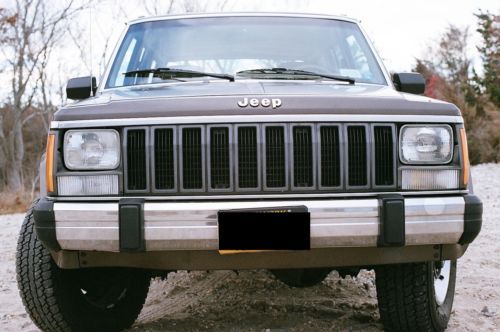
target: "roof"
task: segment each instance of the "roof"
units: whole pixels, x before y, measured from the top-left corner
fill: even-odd
[[[356,23],[360,22],[355,19],[344,16],[329,15],[323,14],[297,13],[275,12],[223,12],[221,13],[203,13],[175,14],[159,16],[146,17],[142,17],[129,21],[129,24],[133,24],[145,22],[176,19],[195,18],[231,17],[290,17],[307,18],[330,19],[339,20]]]

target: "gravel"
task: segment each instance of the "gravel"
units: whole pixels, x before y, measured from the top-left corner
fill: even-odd
[[[332,272],[319,286],[303,289],[292,289],[278,281],[266,270],[235,272],[231,271],[191,272],[182,271],[169,274],[167,280],[157,279],[152,282],[146,304],[132,331],[275,331],[326,331],[337,330],[360,331],[382,331],[379,320],[373,271],[363,271],[356,277],[340,278],[337,272]],[[480,196],[484,204],[484,218],[482,232],[458,263],[458,276],[454,307],[448,331],[500,331],[500,221],[500,164],[482,164],[472,168],[476,194]],[[23,214],[0,215],[0,331],[37,331],[25,311],[18,293],[15,277],[15,248],[19,229],[23,218]]]

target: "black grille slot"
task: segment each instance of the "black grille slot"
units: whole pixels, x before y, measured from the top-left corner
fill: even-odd
[[[240,188],[258,188],[258,164],[257,131],[257,127],[240,127],[238,130],[238,183]]]
[[[367,152],[366,131],[364,126],[350,126],[347,128],[348,142],[348,184],[351,186],[367,186]]]
[[[326,187],[336,187],[341,185],[341,170],[340,149],[339,130],[337,126],[320,126],[320,148],[321,158],[320,162],[321,178],[321,186]]]
[[[211,189],[226,189],[230,187],[230,165],[229,128],[211,128],[210,133],[210,173]]]
[[[311,127],[302,126],[302,127],[297,126],[293,128],[293,164],[294,168],[293,172],[294,178],[294,187],[309,187],[313,186],[313,155],[312,138]]]
[[[182,169],[183,189],[203,189],[203,175],[202,152],[202,132],[201,128],[184,128],[182,131]]]
[[[175,188],[175,175],[174,142],[174,136],[173,129],[169,128],[164,128],[160,129],[156,129],[154,133],[154,139],[155,183],[155,188],[159,190],[167,190]]]
[[[394,184],[394,160],[392,127],[386,126],[375,126],[374,129],[375,157],[375,185],[386,186],[390,186]]]
[[[266,149],[266,183],[267,187],[272,188],[285,187],[286,183],[285,142],[284,131],[284,127],[278,126],[271,127],[266,127],[266,141],[265,145]]]
[[[127,130],[127,190],[147,190],[147,172],[146,149],[146,137],[145,130],[141,129]]]

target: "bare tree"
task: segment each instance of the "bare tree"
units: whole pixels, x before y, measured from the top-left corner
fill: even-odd
[[[173,7],[176,0],[169,0],[165,1],[159,0],[150,0],[145,2],[145,8],[146,12],[150,15],[156,16],[161,15],[168,14],[173,12]]]
[[[205,0],[169,0],[165,1],[159,0],[150,0],[145,2],[145,8],[147,13],[154,16],[170,14],[177,13],[201,13],[209,11],[223,11],[227,6],[229,0],[213,0],[209,1]]]
[[[3,158],[8,163],[4,169],[8,189],[15,191],[23,188],[22,167],[24,152],[23,126],[34,117],[39,115],[32,107],[35,99],[41,94],[42,104],[46,107],[49,102],[47,94],[45,67],[50,53],[54,46],[66,32],[66,27],[70,19],[87,5],[70,0],[59,8],[43,0],[15,0],[14,7],[0,12],[6,23],[2,27],[2,50],[7,63],[6,71],[11,78],[11,107],[6,107],[4,112],[0,115],[0,146],[2,150]],[[44,109],[41,113],[46,113],[49,111]]]

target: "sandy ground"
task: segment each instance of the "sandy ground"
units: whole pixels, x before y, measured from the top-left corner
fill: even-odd
[[[268,271],[243,271],[238,274],[232,271],[216,271],[212,272],[185,272],[171,273],[167,280],[156,280],[152,282],[146,305],[132,330],[136,331],[280,331],[379,331],[383,328],[379,322],[373,271],[363,271],[355,278],[342,279],[333,271],[321,285],[305,289],[292,289],[279,282]],[[483,199],[485,212],[482,232],[459,262],[457,286],[453,312],[448,331],[491,331],[500,330],[500,214],[500,164],[485,164],[472,168],[476,193]],[[37,331],[25,311],[20,300],[15,279],[15,250],[17,234],[24,215],[17,214],[0,216],[0,331]]]

